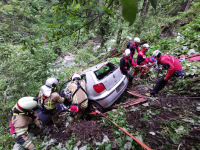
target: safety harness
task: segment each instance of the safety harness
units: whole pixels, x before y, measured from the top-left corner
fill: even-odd
[[[53,109],[46,109],[45,105],[44,107],[44,102],[47,97],[44,95],[43,96],[42,109],[42,113],[45,114],[47,114],[53,116],[57,111],[56,112],[56,107]],[[52,93],[52,92],[51,91],[51,93]],[[50,99],[51,99],[51,98],[50,97]],[[50,102],[51,102],[51,101],[50,100]]]
[[[139,45],[135,46],[135,45],[134,41],[130,46],[131,55],[132,57],[135,53],[136,47],[137,49]]]
[[[78,111],[82,109],[82,108],[81,104],[85,102],[87,100],[89,100],[87,98],[86,99],[81,102],[82,103],[76,104],[72,103],[70,107],[70,112],[71,112],[70,116],[74,116],[77,112],[78,114]],[[72,98],[72,100],[74,96],[78,91],[80,88],[86,95],[87,96],[87,93],[86,92],[81,85],[79,81],[80,80],[76,80],[77,88],[75,92],[73,93]]]
[[[124,55],[120,60],[123,58],[124,58],[125,62],[124,69],[128,70],[127,69],[127,63],[130,67],[129,57],[127,60]],[[121,69],[120,68],[120,70],[121,70]]]
[[[13,117],[15,117],[12,119],[15,119],[17,115],[26,115],[32,118],[33,121],[36,117],[32,114],[34,113],[27,110],[23,109],[24,112],[21,112],[15,108],[14,107],[12,111],[10,111],[10,112],[12,116]],[[15,129],[13,125],[12,121],[10,121],[10,125],[9,129],[11,134],[16,134],[14,133],[18,134],[15,132]],[[17,102],[17,106],[20,108],[21,108],[18,104]]]

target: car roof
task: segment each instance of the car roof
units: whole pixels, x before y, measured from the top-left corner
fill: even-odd
[[[108,61],[106,62],[104,62],[91,67],[83,71],[81,74],[85,74],[86,72],[99,70],[101,67],[102,66],[108,63]]]

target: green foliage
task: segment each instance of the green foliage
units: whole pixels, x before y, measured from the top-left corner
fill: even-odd
[[[120,59],[122,58],[114,57],[112,58],[108,58],[107,61],[111,62],[119,66],[120,66]]]
[[[0,16],[1,20],[0,25],[0,72],[1,70],[0,81],[1,85],[0,90],[1,109],[0,120],[2,127],[0,131],[2,143],[0,149],[12,149],[14,139],[8,138],[9,133],[6,129],[11,116],[9,114],[10,109],[15,105],[17,100],[24,96],[37,96],[40,86],[43,85],[46,79],[53,76],[58,78],[61,82],[70,77],[73,72],[78,72],[80,66],[87,65],[90,61],[95,59],[94,63],[99,63],[99,54],[107,51],[110,44],[105,42],[111,39],[120,40],[113,45],[117,51],[121,51],[128,36],[134,37],[138,36],[143,42],[150,43],[151,47],[146,55],[151,56],[154,50],[159,49],[165,54],[169,53],[175,56],[190,53],[192,48],[195,52],[200,52],[200,36],[200,19],[199,14],[200,3],[195,1],[187,12],[176,14],[179,10],[183,11],[181,6],[185,4],[186,0],[169,0],[171,1],[162,0],[158,3],[154,0],[149,1],[153,7],[147,7],[143,8],[143,1],[137,1],[137,6],[134,0],[118,1],[119,0],[107,1],[57,0],[48,1],[38,0],[28,0],[24,1],[10,0],[7,5],[0,4]],[[182,62],[183,69],[185,70],[185,80],[179,80],[174,86],[178,92],[189,89],[194,90],[193,95],[197,94],[199,87],[199,62]],[[181,27],[177,36],[170,38],[161,39],[161,33],[163,28],[169,24],[180,18],[192,20],[188,25]],[[174,138],[170,139],[175,143],[179,143],[181,135],[187,134],[187,125],[177,122],[173,122],[166,125],[168,134]],[[133,133],[133,129],[126,126],[126,111],[121,105],[116,112],[109,113],[109,117],[118,124]],[[106,125],[112,126],[113,134],[117,139],[117,144],[121,150],[124,146],[128,141],[125,135],[115,126],[105,119]],[[54,64],[59,55],[65,56],[69,52],[75,55],[75,61],[76,65],[71,66],[67,66],[61,62]],[[147,121],[160,112],[148,111],[140,120]],[[66,143],[66,148],[69,149],[73,148],[75,144],[75,138]],[[186,132],[176,135],[175,133],[179,126],[183,126]],[[120,58],[109,58],[108,60],[119,66]],[[110,149],[111,143],[106,143],[98,147],[100,149]],[[93,49],[95,43],[101,43],[101,48],[95,51]],[[142,10],[147,10],[144,16],[140,15]],[[38,145],[37,149],[41,149],[45,146]],[[133,26],[128,26],[128,23],[133,24]],[[132,143],[132,148],[136,145]],[[46,42],[47,46],[43,46]]]
[[[108,112],[109,116],[108,114],[108,118],[109,118],[114,122],[120,126],[123,127],[125,127],[127,123],[126,118],[126,113],[125,109],[123,105],[121,105],[116,109],[118,110],[113,110],[112,112]],[[116,126],[108,120],[105,120],[106,125],[110,126],[114,129],[112,130],[118,130],[118,127]]]
[[[156,11],[157,0],[150,0],[152,6]]]
[[[26,51],[20,51],[21,47],[19,46],[7,45],[12,52],[8,58],[6,58],[6,61],[2,61],[0,65],[1,74],[0,78],[1,84],[0,92],[5,94],[4,95],[1,99],[1,102],[5,104],[4,105],[3,109],[6,110],[12,108],[15,102],[20,98],[24,96],[36,96],[36,95],[39,91],[39,87],[44,83],[47,77],[53,75],[51,74],[47,74],[50,68],[53,68],[49,63],[54,61],[57,56],[50,48],[39,47],[41,48],[37,50],[35,49],[36,53],[33,55]]]
[[[135,1],[136,0],[120,0],[122,7],[123,8],[122,15],[126,21],[128,21],[130,24],[131,25],[133,24],[136,18],[137,9],[137,5]]]

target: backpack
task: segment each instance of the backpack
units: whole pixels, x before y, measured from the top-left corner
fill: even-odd
[[[127,48],[131,48],[130,47],[132,43],[133,42],[129,42],[127,43],[126,44]]]

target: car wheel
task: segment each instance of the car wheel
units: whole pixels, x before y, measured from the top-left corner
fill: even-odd
[[[93,107],[94,105],[95,109],[96,107],[98,111],[99,110],[102,114],[103,112],[104,114],[105,110],[101,105],[96,102],[92,101],[90,101],[89,104],[89,110],[90,112],[94,112],[95,110]]]

